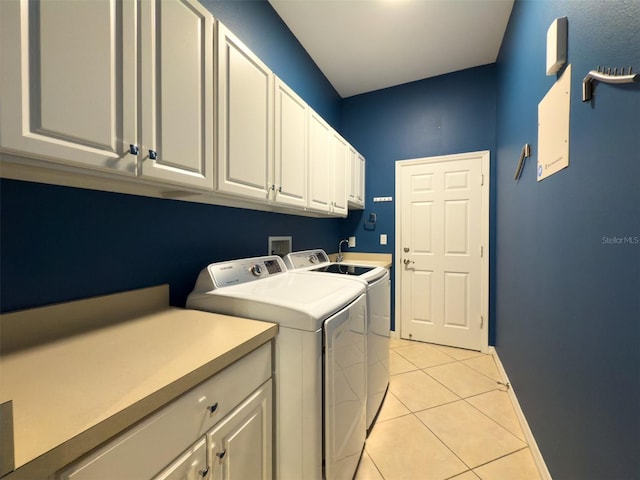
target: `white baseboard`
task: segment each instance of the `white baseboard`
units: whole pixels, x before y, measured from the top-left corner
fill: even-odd
[[[394,339],[398,339],[400,338],[399,331],[390,330],[390,338]]]
[[[524,414],[520,406],[513,388],[504,368],[494,347],[490,345],[489,352],[493,357],[496,365],[501,376],[509,386],[507,391],[513,406],[517,417],[519,421],[527,443],[542,480],[553,480],[549,472]]]

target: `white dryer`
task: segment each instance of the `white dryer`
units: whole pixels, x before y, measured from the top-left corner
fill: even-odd
[[[389,348],[390,326],[390,275],[386,268],[343,262],[331,262],[326,253],[321,249],[317,249],[289,253],[284,259],[287,269],[295,271],[306,271],[324,274],[330,273],[332,277],[340,276],[350,278],[366,285],[367,289],[367,374],[368,378],[367,411],[367,431],[369,431],[379,411],[387,391],[389,383]]]
[[[187,301],[189,308],[279,323],[279,331],[275,341],[275,369],[274,374],[275,396],[275,473],[278,480],[348,479],[354,476],[364,446],[366,431],[366,306],[365,287],[360,283],[321,276],[304,272],[288,272],[282,259],[277,256],[267,256],[211,264],[202,270]]]

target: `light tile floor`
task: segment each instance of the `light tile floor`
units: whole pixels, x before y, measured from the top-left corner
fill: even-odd
[[[492,356],[477,352],[392,338],[390,356],[390,386],[384,403],[366,445],[355,480],[541,480],[505,387],[496,381],[501,380]]]

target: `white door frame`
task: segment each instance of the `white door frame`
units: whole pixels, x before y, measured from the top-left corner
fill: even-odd
[[[489,352],[489,251],[489,222],[490,214],[489,210],[490,184],[490,150],[420,158],[395,161],[395,193],[396,197],[395,210],[395,253],[394,257],[395,285],[394,294],[396,299],[394,313],[396,330],[401,337],[401,312],[402,266],[401,262],[402,254],[401,222],[402,190],[402,180],[401,169],[406,166],[440,162],[476,159],[482,162],[481,169],[482,173],[481,206],[482,210],[481,233],[481,239],[483,252],[481,270],[481,313],[483,320],[481,332],[481,350],[484,354]]]

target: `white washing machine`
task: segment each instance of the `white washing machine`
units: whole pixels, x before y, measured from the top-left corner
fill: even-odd
[[[275,341],[275,369],[274,374],[275,396],[275,476],[281,480],[351,479],[354,475],[364,446],[366,431],[366,298],[364,285],[347,279],[340,280],[305,272],[288,272],[282,259],[277,256],[267,256],[211,264],[202,270],[187,301],[189,308],[278,323],[279,331]]]
[[[389,348],[390,326],[390,275],[386,268],[355,264],[343,262],[338,263],[330,261],[326,253],[320,249],[289,253],[284,259],[288,270],[314,272],[324,274],[330,273],[332,277],[346,275],[350,278],[366,285],[367,289],[367,386],[367,431],[370,431],[375,418],[380,409],[389,385]]]

